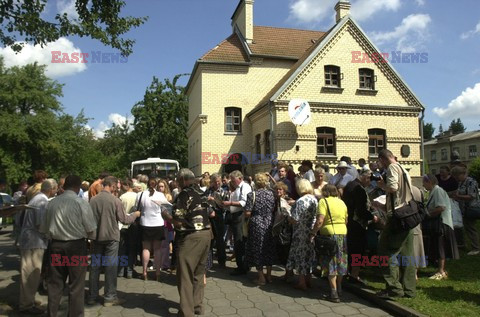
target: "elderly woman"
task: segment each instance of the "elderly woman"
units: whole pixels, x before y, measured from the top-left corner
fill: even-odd
[[[432,174],[423,176],[423,185],[430,193],[428,201],[426,205],[430,218],[440,217],[441,223],[438,232],[432,233],[433,235],[430,240],[429,256],[429,260],[433,261],[438,260],[438,272],[431,276],[430,279],[441,280],[447,278],[447,273],[445,270],[445,258],[459,259],[459,255],[453,228],[450,200],[446,191],[438,186],[438,179]]]
[[[249,219],[248,237],[246,251],[246,261],[249,266],[255,266],[258,272],[258,277],[254,282],[259,285],[264,285],[268,282],[272,282],[271,274],[272,266],[274,261],[275,249],[275,245],[272,233],[273,223],[274,217],[275,199],[273,192],[267,188],[269,181],[268,175],[264,173],[259,173],[255,175],[255,186],[256,190],[247,195],[247,201],[245,207],[245,215]],[[266,276],[264,273],[264,266],[266,266]]]
[[[459,202],[460,208],[464,217],[463,222],[466,233],[471,242],[471,251],[466,254],[471,255],[476,255],[480,254],[479,236],[475,224],[477,219],[468,217],[467,209],[480,206],[480,202],[478,198],[478,184],[474,179],[468,176],[466,167],[460,166],[456,166],[451,171],[452,176],[456,179],[459,184],[457,192],[452,195],[452,198]]]
[[[348,265],[347,242],[347,230],[348,214],[347,207],[343,201],[339,198],[339,193],[335,185],[328,184],[322,188],[322,196],[325,198],[320,200],[319,205],[316,222],[310,234],[310,238],[313,243],[313,239],[319,230],[321,235],[331,236],[336,241],[337,247],[337,252],[332,256],[321,256],[320,260],[323,272],[327,274],[331,291],[329,295],[323,296],[327,300],[338,303],[342,292],[341,284],[343,276],[347,274]]]
[[[313,226],[315,220],[315,216],[318,204],[317,200],[313,194],[313,189],[310,182],[305,179],[297,181],[296,188],[300,197],[292,207],[290,221],[293,226],[292,242],[286,267],[287,271],[297,270],[299,277],[298,283],[294,287],[298,289],[306,290],[308,286],[311,287],[311,277],[312,269],[315,258],[314,245],[308,242],[309,233]]]
[[[319,200],[323,197],[321,193],[322,189],[327,183],[325,180],[325,172],[323,168],[319,167],[317,168],[316,168],[314,172],[315,180],[312,184],[313,189],[315,197]]]
[[[287,218],[292,215],[290,214],[291,207],[289,202],[296,202],[292,200],[287,201],[287,194],[288,188],[286,184],[280,181],[275,184],[274,189],[276,193],[275,218],[273,229],[273,235],[275,240],[278,262],[283,265],[286,265],[289,253],[292,233],[292,227]],[[290,271],[285,276],[285,280],[294,273]]]

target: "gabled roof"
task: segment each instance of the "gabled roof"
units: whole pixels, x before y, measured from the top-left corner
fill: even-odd
[[[307,51],[325,32],[282,28],[258,26],[254,26],[254,39],[253,43],[247,44],[251,52],[252,56],[263,56],[292,59],[296,60],[303,56],[306,50]],[[232,34],[225,40],[201,57],[198,61],[219,62],[248,62],[248,55],[245,50],[240,39],[237,34]]]
[[[351,17],[350,15],[347,15],[321,37],[295,64],[290,70],[268,93],[257,105],[250,113],[256,112],[257,108],[264,106],[269,101],[273,101],[278,98],[283,91],[294,81],[296,77],[310,62],[336,34],[349,20],[360,32],[364,37],[365,41],[369,43],[375,52],[380,52],[377,47],[373,44],[366,34],[360,27]],[[423,106],[417,97],[390,63],[382,64],[388,69],[392,71],[393,74],[408,93],[420,106],[424,110]]]
[[[224,62],[248,62],[248,56],[243,47],[241,41],[237,35],[238,34],[232,34],[218,45],[201,57],[199,61]]]
[[[298,59],[304,55],[304,54],[325,32],[274,27],[260,26],[254,26],[254,38],[253,43],[248,44],[249,47],[253,55],[268,56],[275,56],[287,58]]]

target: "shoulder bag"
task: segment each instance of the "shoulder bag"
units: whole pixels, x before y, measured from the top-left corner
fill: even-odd
[[[426,235],[433,236],[442,236],[443,234],[443,223],[441,218],[441,214],[439,214],[439,215],[431,217],[428,214],[422,222],[422,233]],[[431,201],[432,197],[430,197],[426,205],[427,209]]]
[[[403,206],[398,208],[395,208],[393,195],[390,195],[391,199],[393,218],[393,230],[399,232],[411,230],[421,223],[424,218],[426,214],[425,208],[423,202],[419,202],[415,200],[412,189],[408,181],[407,176],[403,167],[399,165],[402,170],[403,174],[403,182],[406,184],[410,191],[413,198]]]
[[[338,251],[338,246],[336,240],[334,236],[321,235],[318,232],[314,239],[315,243],[315,250],[317,255],[321,255],[330,257],[335,255]],[[325,197],[326,208],[327,206],[327,213],[330,218],[331,223],[335,236],[334,226],[329,207],[327,199]]]

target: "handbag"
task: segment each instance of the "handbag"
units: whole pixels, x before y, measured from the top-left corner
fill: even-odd
[[[439,214],[439,215],[431,217],[432,216],[426,216],[422,222],[422,233],[431,236],[442,236],[444,232],[443,227],[443,222],[441,218],[441,214]],[[427,209],[431,201],[432,197],[430,197],[426,205]]]
[[[336,242],[336,239],[332,236],[317,234],[315,237],[315,250],[317,254],[317,255],[321,255],[330,257],[335,255],[338,251],[338,246]],[[327,207],[327,213],[330,218],[330,219],[334,233],[335,236],[335,233],[334,226],[329,207],[327,200],[325,198],[325,202]]]
[[[250,218],[246,219],[245,219],[242,226],[243,237],[248,237],[249,226]],[[255,205],[256,198],[255,193],[255,191],[252,191],[252,200],[253,198],[252,207],[252,211]]]
[[[454,229],[462,228],[463,226],[463,222],[461,210],[458,202],[450,198],[451,208],[452,216],[452,220]]]
[[[468,219],[480,219],[480,206],[467,206],[469,207],[465,208],[465,213],[464,217]]]
[[[399,232],[404,231],[408,231],[414,228],[421,223],[427,214],[424,206],[423,202],[419,202],[414,199],[413,192],[404,169],[400,166],[402,170],[403,174],[403,180],[407,185],[411,192],[412,198],[408,203],[401,207],[397,208],[394,207],[394,200],[393,195],[390,195],[394,222],[393,223],[393,230]]]

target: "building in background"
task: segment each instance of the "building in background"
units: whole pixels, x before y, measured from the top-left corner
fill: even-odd
[[[240,0],[232,18],[233,32],[230,36],[197,60],[186,88],[189,99],[188,166],[198,175],[206,171],[213,172],[239,169],[250,174],[260,171],[268,171],[270,167],[268,155],[272,154],[296,167],[305,159],[334,166],[342,155],[350,156],[355,165],[360,157],[374,162],[379,151],[385,147],[392,151],[413,176],[420,176],[422,163],[419,119],[424,107],[412,91],[388,62],[378,57],[381,53],[350,15],[350,2],[341,0],[335,5],[336,23],[326,32],[259,26],[253,24],[253,0]],[[294,99],[300,99],[308,102],[311,109],[309,124],[293,125],[288,112],[289,102]],[[231,155],[229,160],[222,161],[227,155]],[[258,156],[265,157],[259,163]]]
[[[452,134],[451,131],[447,131],[424,143],[425,153],[425,158],[431,173],[436,174],[439,172],[439,168],[444,165],[449,165],[451,161],[459,160],[468,166],[473,160],[479,156],[480,142],[480,130],[456,134]]]

